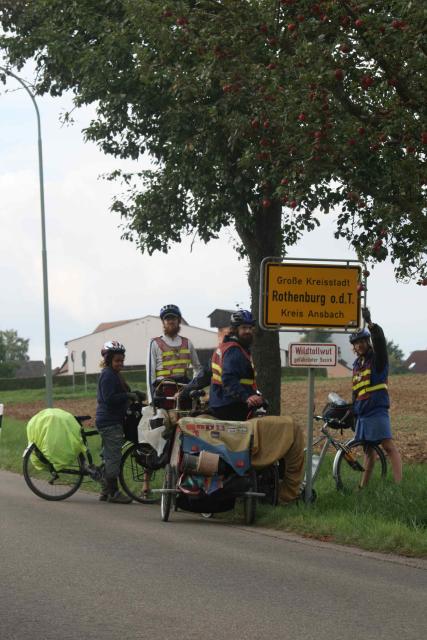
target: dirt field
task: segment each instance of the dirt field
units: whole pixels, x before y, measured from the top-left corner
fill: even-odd
[[[426,397],[427,375],[415,374],[409,374],[390,378],[389,385],[392,404],[391,413],[393,432],[403,458],[407,462],[414,461],[427,463],[427,401]],[[307,413],[307,380],[285,382],[282,387],[282,413],[293,416],[302,427],[306,429]],[[330,391],[338,392],[344,399],[350,399],[351,379],[315,379],[315,412],[320,414],[327,401],[327,396]],[[58,401],[55,405],[77,415],[95,415],[96,401],[91,399]],[[30,403],[14,404],[9,405],[5,412],[7,416],[23,420],[27,420],[44,407],[44,401]]]
[[[408,375],[392,376],[389,381],[389,389],[391,400],[391,415],[393,434],[405,462],[415,461],[427,463],[427,400],[426,396],[427,382],[427,374],[406,374]],[[307,409],[308,395],[307,382],[285,382],[282,388],[282,413],[294,416],[300,425],[305,427],[307,419]],[[347,401],[351,399],[351,381],[349,377],[342,379],[320,379],[315,381],[315,412],[319,415],[326,404],[328,393],[334,391]]]

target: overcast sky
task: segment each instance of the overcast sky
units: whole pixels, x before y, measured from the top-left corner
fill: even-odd
[[[225,231],[219,240],[206,245],[188,240],[174,247],[170,254],[141,255],[132,243],[120,239],[119,217],[108,211],[113,195],[120,192],[120,185],[100,179],[99,175],[118,167],[118,162],[98,151],[95,145],[84,143],[81,129],[90,121],[90,109],[75,113],[75,126],[61,126],[59,117],[71,104],[69,97],[55,98],[44,97],[38,99],[42,122],[44,160],[52,365],[60,366],[66,353],[64,341],[90,333],[101,322],[135,318],[157,313],[164,303],[177,303],[188,323],[209,329],[208,315],[215,308],[248,307],[250,299],[245,263],[238,260],[233,248],[234,236],[232,231]],[[30,339],[30,359],[45,359],[41,256],[41,240],[35,111],[30,99],[14,79],[9,79],[6,92],[0,85],[0,330],[15,329],[21,337]],[[411,284],[396,283],[391,263],[383,263],[370,271],[368,301],[374,320],[384,327],[387,337],[397,343],[407,356],[413,350],[427,348],[427,288]],[[333,239],[333,218],[323,215],[321,228],[307,235],[290,252],[290,256],[300,258],[356,259],[346,242]]]

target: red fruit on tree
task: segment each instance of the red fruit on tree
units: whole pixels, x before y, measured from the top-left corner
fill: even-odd
[[[262,200],[262,204],[263,208],[267,208],[271,206],[271,200],[267,198],[265,198]]]
[[[298,115],[298,119],[300,122],[304,122],[306,119],[306,114],[302,112]]]
[[[334,73],[335,77],[338,81],[342,81],[344,77],[344,73],[343,69],[336,69]]]
[[[421,136],[421,140],[422,144],[426,145],[427,143],[427,132],[422,132]]]
[[[231,84],[224,84],[222,88],[224,93],[228,93],[233,91],[233,85]]]
[[[282,178],[280,184],[283,186],[287,185],[289,182],[290,181],[286,178]]]
[[[359,18],[355,20],[355,27],[358,28],[358,29],[363,27],[364,25],[364,21],[361,19]]]
[[[270,126],[270,122],[267,118],[267,120],[264,120],[263,125],[264,129],[268,129]]]
[[[270,141],[266,138],[264,137],[260,139],[260,146],[265,147],[271,146],[270,145]]]
[[[364,134],[365,136],[366,131],[367,130],[363,127],[359,127],[358,131],[359,135],[363,136]]]
[[[349,45],[345,43],[340,46],[340,51],[344,53],[349,53],[350,49],[350,47]]]
[[[297,15],[296,19],[298,20],[296,21],[303,22],[305,19],[304,15],[300,14],[298,15]]]
[[[373,85],[374,83],[374,79],[371,75],[367,74],[363,76],[362,77],[360,83],[362,87],[362,88],[367,89]]]
[[[293,209],[295,209],[297,206],[297,202],[295,199],[293,200],[289,203],[289,206]]]
[[[370,272],[368,270],[364,270],[363,272],[363,276],[366,278],[370,276]]]
[[[162,17],[167,18],[167,17],[171,17],[173,14],[173,12],[169,9],[165,9],[162,14]]]
[[[395,29],[404,29],[406,25],[406,23],[402,20],[393,20],[392,23],[392,27]]]
[[[297,26],[295,23],[289,23],[287,26],[288,31],[292,32],[295,31],[295,30]]]
[[[251,122],[251,127],[254,129],[258,129],[260,125],[260,124],[259,120],[255,119],[254,118]]]
[[[188,25],[189,22],[187,18],[183,16],[178,18],[177,17],[176,24],[179,26],[183,26]]]
[[[275,63],[271,63],[267,65],[267,69],[272,70],[276,68],[277,66],[277,64]]]

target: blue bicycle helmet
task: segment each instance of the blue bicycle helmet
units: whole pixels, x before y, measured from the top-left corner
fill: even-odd
[[[255,321],[253,317],[251,312],[247,310],[239,310],[231,314],[230,323],[232,327],[237,327],[241,325],[248,325],[255,326]]]
[[[160,319],[163,320],[167,315],[178,317],[179,319],[183,318],[180,310],[179,307],[173,304],[169,304],[164,306],[160,309]]]
[[[353,344],[358,341],[361,340],[370,340],[371,335],[368,329],[364,328],[350,334],[349,339],[350,343]]]

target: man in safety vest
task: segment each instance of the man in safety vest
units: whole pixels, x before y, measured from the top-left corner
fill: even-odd
[[[261,406],[264,402],[263,398],[257,391],[254,368],[250,348],[253,341],[253,332],[255,321],[250,311],[244,310],[238,310],[231,315],[231,331],[214,352],[211,363],[211,380],[209,406],[214,416],[219,419],[243,421],[247,419],[251,409]]]
[[[357,357],[353,365],[353,381],[352,388],[354,413],[357,418],[355,439],[366,443],[365,454],[365,471],[362,478],[361,486],[365,486],[369,480],[375,463],[375,451],[368,445],[372,443],[380,443],[388,455],[391,463],[393,475],[396,482],[400,482],[402,475],[402,466],[399,452],[392,438],[389,410],[390,405],[387,382],[388,374],[388,357],[385,337],[382,329],[379,325],[372,323],[369,310],[365,308],[361,311],[369,329],[364,328],[350,335],[350,341]]]
[[[194,370],[192,375],[197,375],[201,369],[200,363],[194,346],[188,338],[179,335],[182,316],[179,307],[170,303],[162,307],[160,311],[160,317],[162,321],[164,334],[151,340],[147,360],[147,386],[151,401],[155,387],[164,378],[171,379],[179,383],[188,383],[191,378],[190,369]]]

